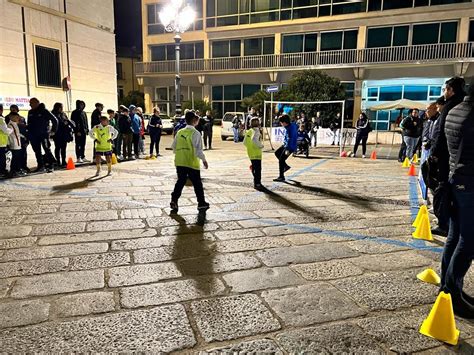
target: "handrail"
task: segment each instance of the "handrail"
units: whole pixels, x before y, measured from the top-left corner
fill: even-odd
[[[404,63],[426,63],[440,62],[448,60],[455,61],[460,61],[474,58],[474,41],[465,43],[446,43],[425,45],[403,46],[357,49],[338,50],[302,53],[291,53],[205,59],[180,60],[181,72],[187,73],[221,71],[234,71],[297,68],[321,68],[335,66],[353,66]],[[175,61],[155,61],[153,62],[140,62],[135,64],[136,73],[140,75],[160,73],[175,73]]]

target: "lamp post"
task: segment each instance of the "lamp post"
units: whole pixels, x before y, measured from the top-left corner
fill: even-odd
[[[170,32],[175,33],[174,41],[175,41],[176,64],[175,85],[176,107],[175,112],[177,117],[181,116],[181,87],[180,64],[180,48],[181,38],[180,34],[185,32],[194,22],[196,14],[193,8],[186,4],[184,0],[171,0],[168,4],[163,7],[159,14],[160,20],[164,27],[166,32]]]

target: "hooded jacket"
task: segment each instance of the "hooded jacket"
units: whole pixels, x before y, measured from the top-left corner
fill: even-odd
[[[44,139],[49,138],[50,132],[56,132],[57,128],[57,120],[55,116],[51,112],[46,109],[44,104],[40,103],[38,107],[34,109],[29,110],[27,122],[28,126],[29,137],[31,141]]]
[[[81,106],[82,101],[78,100],[76,102],[76,108],[71,114],[71,119],[74,123],[75,125],[75,129],[74,134],[80,133],[86,136],[89,132],[89,127],[88,122],[87,115],[80,106]]]

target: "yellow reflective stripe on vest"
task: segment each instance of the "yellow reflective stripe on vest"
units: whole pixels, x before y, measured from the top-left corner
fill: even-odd
[[[4,133],[1,129],[0,132],[0,147],[6,147],[8,143],[8,134]],[[0,117],[0,125],[2,125],[2,127],[5,123],[5,119],[2,117]]]
[[[195,154],[195,150],[192,141],[192,137],[195,131],[189,128],[185,128],[178,131],[176,135],[175,162],[175,166],[186,167],[191,168],[196,170],[200,170],[200,165],[199,158]]]
[[[250,129],[246,131],[243,142],[247,149],[247,153],[251,161],[252,160],[261,160],[262,158],[262,151],[253,141],[253,140],[255,133],[254,129]]]
[[[108,126],[104,127],[100,125],[95,127],[94,128],[94,135],[97,141],[95,144],[96,151],[101,152],[107,152],[112,150],[112,145],[113,144],[108,141],[112,138],[111,137],[110,131]]]

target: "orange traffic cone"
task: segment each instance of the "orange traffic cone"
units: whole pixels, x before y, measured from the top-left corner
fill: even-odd
[[[452,345],[457,345],[460,333],[456,326],[453,309],[451,295],[441,291],[429,315],[423,322],[419,330],[421,334]]]
[[[73,170],[75,169],[75,165],[73,160],[71,156],[70,158],[69,156],[66,168],[68,170]]]
[[[369,159],[373,160],[377,160],[377,155],[376,151],[373,151],[371,155],[371,158]]]
[[[414,164],[411,164],[410,168],[409,169],[408,176],[414,176],[418,175],[416,173],[416,169]]]

